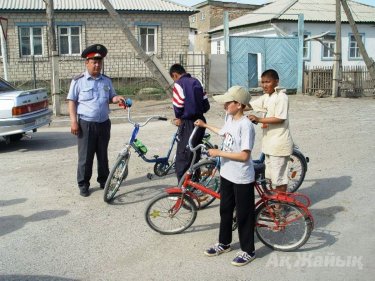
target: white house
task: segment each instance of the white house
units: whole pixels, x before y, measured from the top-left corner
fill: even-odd
[[[255,36],[274,37],[279,36],[286,37],[297,36],[298,26],[298,14],[304,14],[304,26],[305,38],[326,33],[321,39],[325,43],[334,49],[335,43],[335,6],[336,0],[277,0],[272,3],[243,16],[229,22],[230,36]],[[375,55],[375,7],[348,0],[347,2],[350,8],[360,34],[369,56],[374,59]],[[342,29],[342,61],[344,66],[365,66],[364,62],[361,56],[351,28],[343,9],[341,9]],[[334,57],[333,50],[324,46],[318,41],[313,40],[304,42],[304,50],[303,50],[305,66],[309,67],[320,66],[332,66]],[[222,50],[221,53],[224,53],[224,46],[223,25],[209,31],[211,38],[211,54],[218,54],[217,50]]]

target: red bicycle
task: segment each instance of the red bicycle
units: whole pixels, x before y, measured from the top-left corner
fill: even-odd
[[[220,195],[212,186],[212,182],[216,182],[219,176],[217,160],[213,159],[204,159],[194,165],[196,151],[201,148],[204,149],[204,145],[200,145],[192,147],[191,141],[197,129],[195,128],[189,140],[189,146],[194,154],[190,167],[182,179],[177,187],[172,187],[168,188],[161,194],[153,198],[147,206],[145,213],[145,217],[147,224],[154,230],[165,235],[181,233],[192,225],[196,218],[198,209],[200,209],[202,200],[205,196],[211,199],[220,199]],[[313,219],[312,215],[308,209],[310,205],[310,201],[308,197],[299,193],[280,192],[269,188],[267,184],[258,176],[259,180],[256,181],[255,188],[259,195],[259,199],[255,205],[255,214],[256,218],[255,232],[259,239],[267,246],[273,249],[283,251],[289,251],[297,249],[304,245],[308,240],[313,229]],[[264,172],[264,164],[256,164],[256,175]],[[234,215],[234,225],[233,229],[236,229],[236,219]]]

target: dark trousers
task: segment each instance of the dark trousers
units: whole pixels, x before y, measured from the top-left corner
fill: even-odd
[[[96,153],[98,173],[97,182],[104,185],[109,174],[108,157],[108,147],[110,136],[111,123],[109,119],[102,123],[90,122],[80,119],[79,122],[80,128],[80,132],[78,136],[78,161],[77,178],[78,186],[83,187],[89,187],[92,174],[92,169],[94,156]]]
[[[255,251],[254,242],[254,188],[254,182],[247,184],[235,184],[222,177],[221,176],[220,193],[221,197],[220,204],[220,215],[221,219],[220,223],[219,242],[226,245],[230,244],[232,241],[232,222],[234,207],[236,211],[239,239],[241,250],[250,254]]]
[[[188,141],[192,132],[194,128],[194,120],[182,120],[179,130],[178,135],[179,142],[178,140],[176,151],[176,175],[179,182],[182,177],[189,167],[193,157],[193,153],[190,150],[188,146]],[[195,136],[192,142],[193,146],[194,147],[201,143],[203,139],[205,132],[205,128],[199,128],[195,135]],[[196,155],[195,163],[199,161],[201,152],[199,148]],[[204,121],[207,121],[203,118],[200,118]]]

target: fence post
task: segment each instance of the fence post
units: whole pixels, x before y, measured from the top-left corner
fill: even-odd
[[[304,14],[299,14],[298,17],[298,34],[299,46],[298,50],[297,71],[298,78],[297,85],[297,93],[301,94],[302,92],[303,78],[303,53],[304,33]]]
[[[36,81],[36,76],[35,61],[35,57],[36,56],[32,55],[32,66],[33,82],[33,88],[37,88]]]

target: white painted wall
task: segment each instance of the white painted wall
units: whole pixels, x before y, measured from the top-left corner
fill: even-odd
[[[284,23],[278,23],[276,27],[269,24],[265,24],[252,27],[240,28],[230,31],[230,36],[262,36],[266,37],[277,36],[293,36],[294,33],[297,33],[297,22],[286,22]],[[317,41],[310,41],[310,57],[305,61],[305,65],[309,67],[328,66],[333,66],[333,60],[322,59],[323,48],[322,44]],[[364,66],[365,64],[363,60],[349,59],[349,36],[352,32],[350,25],[343,23],[342,28],[342,56],[343,66]],[[364,35],[364,43],[369,56],[375,60],[375,24],[358,24],[357,26],[360,33]],[[335,23],[313,23],[305,22],[304,26],[306,32],[312,36],[324,33],[325,32],[330,31],[330,33],[335,33]],[[211,40],[211,54],[217,54],[217,43],[223,44],[224,38],[222,33],[217,33],[212,35]]]

